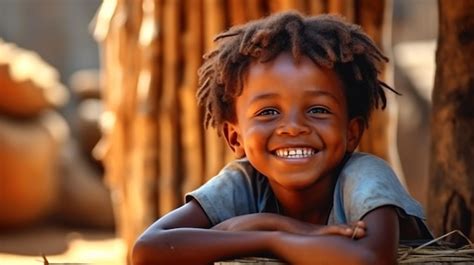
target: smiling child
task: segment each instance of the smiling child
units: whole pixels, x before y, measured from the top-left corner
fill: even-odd
[[[341,17],[326,15],[307,18],[296,12],[284,12],[231,29],[216,36],[217,48],[206,55],[204,63],[199,72],[200,86],[197,96],[205,111],[205,125],[217,128],[237,158],[222,169],[220,173],[198,189],[186,195],[186,204],[158,220],[143,233],[135,244],[132,257],[135,264],[208,264],[218,260],[255,255],[276,257],[291,264],[395,264],[399,240],[429,238],[430,234],[423,222],[424,214],[420,206],[401,185],[390,167],[382,160],[372,155],[355,152],[373,109],[387,104],[384,89],[393,90],[377,79],[378,69],[387,59],[359,27],[346,22]]]

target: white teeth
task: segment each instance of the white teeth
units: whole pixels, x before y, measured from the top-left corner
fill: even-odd
[[[315,154],[315,150],[311,148],[284,148],[276,150],[275,154],[279,157],[286,158],[304,158],[309,157]]]

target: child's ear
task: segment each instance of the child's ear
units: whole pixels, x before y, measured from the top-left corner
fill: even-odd
[[[241,158],[245,157],[245,153],[238,128],[235,124],[228,122],[224,122],[223,126],[222,127],[222,131],[226,141],[229,147],[233,152],[236,158]]]
[[[347,152],[353,152],[357,147],[363,134],[364,130],[365,123],[361,117],[354,117],[349,121],[347,135]]]

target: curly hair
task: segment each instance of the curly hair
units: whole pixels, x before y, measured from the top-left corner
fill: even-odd
[[[397,94],[397,92],[378,79],[381,64],[389,61],[374,43],[362,30],[360,26],[346,22],[342,17],[334,15],[322,15],[310,17],[305,17],[295,11],[287,11],[231,28],[217,35],[214,40],[217,44],[215,49],[204,55],[204,61],[198,72],[199,78],[199,88],[197,92],[198,104],[204,108],[204,127],[218,127],[226,121],[235,122],[235,100],[242,92],[244,78],[252,61],[267,62],[273,59],[283,52],[290,52],[297,62],[301,56],[306,56],[319,66],[335,70],[344,85],[349,117],[361,117],[367,127],[370,115],[374,109],[380,107],[384,110],[386,102],[384,87]]]

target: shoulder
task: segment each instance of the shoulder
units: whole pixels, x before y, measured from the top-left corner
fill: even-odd
[[[345,216],[348,222],[358,220],[370,211],[378,207],[386,205],[390,205],[398,207],[408,214],[416,216],[420,218],[424,218],[423,210],[417,201],[412,198],[406,189],[400,182],[397,176],[387,162],[382,159],[370,154],[362,153],[354,153],[348,160],[341,171],[336,185],[335,198],[340,201],[340,206],[344,208]]]
[[[374,188],[373,185],[377,186],[384,183],[390,186],[401,186],[397,176],[387,162],[376,156],[369,154],[356,152],[358,153],[353,153],[344,165],[339,174],[338,181],[342,188],[347,189],[359,188],[370,189]]]
[[[228,164],[215,176],[206,183],[197,189],[185,195],[185,201],[188,202],[194,200],[199,204],[206,214],[213,225],[214,225],[234,216],[250,213],[255,211],[254,206],[253,185],[256,172],[255,170],[246,159],[234,160]]]
[[[238,159],[240,160],[235,160],[227,164],[217,175],[213,177],[203,185],[194,191],[186,195],[186,200],[188,200],[187,196],[194,193],[203,191],[210,192],[213,190],[217,191],[221,194],[226,191],[237,189],[244,188],[251,186],[252,179],[256,172],[247,159]]]
[[[257,172],[246,158],[230,161],[218,174],[210,179],[203,187],[207,185],[219,188],[232,187],[246,186],[251,186],[253,179]]]
[[[389,171],[394,174],[392,169],[386,161],[374,155],[366,153],[358,152],[354,152],[350,157],[345,164],[342,171],[350,171],[354,170],[361,171],[365,171],[363,172],[376,170],[382,172]]]
[[[252,166],[247,158],[244,158],[240,159],[234,160],[230,162],[219,172],[217,176],[222,175],[226,175],[237,176],[247,178],[255,174],[256,172],[255,168]]]
[[[391,186],[402,186],[397,176],[388,163],[379,157],[365,153],[356,152],[352,154],[343,167],[339,175],[339,179],[338,181],[345,185],[351,185],[359,183],[364,185],[364,187],[370,187],[371,183],[373,185],[384,183]]]

